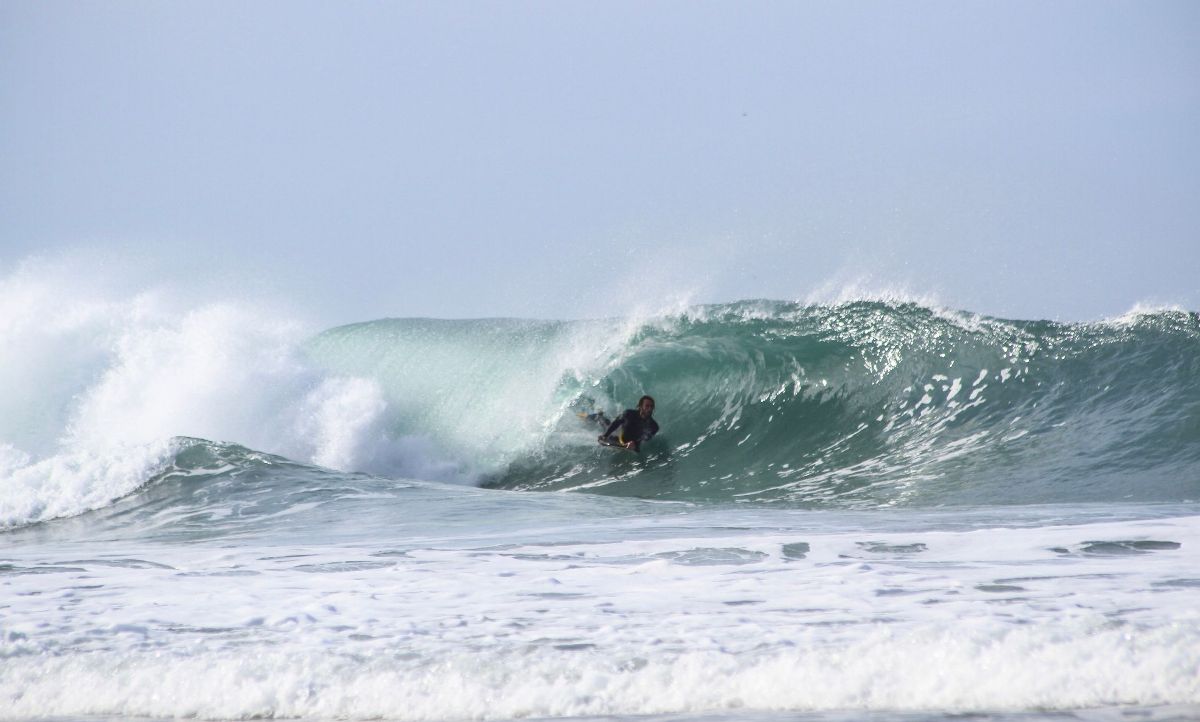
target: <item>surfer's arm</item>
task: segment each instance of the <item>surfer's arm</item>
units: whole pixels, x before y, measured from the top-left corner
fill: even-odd
[[[614,431],[624,423],[624,417],[622,416],[612,421],[601,436],[602,438],[610,436]]]
[[[636,417],[637,412],[633,410],[626,410],[622,415],[618,417],[610,423],[603,435],[605,437],[609,436],[620,427],[627,424],[632,418]]]

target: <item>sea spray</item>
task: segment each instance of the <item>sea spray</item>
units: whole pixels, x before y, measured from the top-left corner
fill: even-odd
[[[77,290],[64,270],[33,264],[0,281],[0,448],[0,526],[14,526],[75,514],[113,502],[152,481],[169,463],[180,436],[239,443],[306,462],[344,469],[369,468],[429,473],[440,479],[454,474],[458,465],[431,460],[420,440],[387,438],[378,421],[384,406],[375,381],[328,374],[309,365],[299,345],[310,334],[301,323],[249,302],[213,301],[192,306],[161,292],[123,293],[83,282]]]

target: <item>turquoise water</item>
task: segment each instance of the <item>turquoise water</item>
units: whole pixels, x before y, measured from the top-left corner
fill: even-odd
[[[329,369],[378,379],[395,412],[387,417],[389,432],[399,435],[431,429],[457,452],[504,459],[482,476],[489,488],[570,490],[658,499],[775,502],[834,508],[1118,500],[1173,501],[1197,498],[1196,474],[1200,464],[1200,326],[1194,314],[1167,311],[1099,325],[991,320],[908,304],[865,302],[818,308],[766,301],[700,308],[628,329],[602,322],[568,324],[496,320],[447,322],[387,320],[329,330],[310,343],[311,354]],[[656,394],[665,431],[638,461],[599,454],[572,411],[596,407],[614,416],[644,393]]]

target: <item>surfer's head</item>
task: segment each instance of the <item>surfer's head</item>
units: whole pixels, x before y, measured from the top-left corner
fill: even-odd
[[[653,413],[655,406],[655,401],[650,395],[644,395],[639,400],[637,407],[640,415],[644,418],[649,418]]]

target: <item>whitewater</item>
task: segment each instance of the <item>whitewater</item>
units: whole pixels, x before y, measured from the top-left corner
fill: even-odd
[[[186,302],[154,288],[116,294],[27,266],[0,280],[0,719],[149,719],[628,720],[1186,720],[1200,717],[1200,317],[1189,310],[1153,307],[1090,323],[998,319],[923,301],[867,296],[823,303],[752,300],[586,320],[380,318],[322,330],[276,307],[242,300]],[[653,394],[662,431],[638,455],[601,448],[581,412],[618,412]]]

